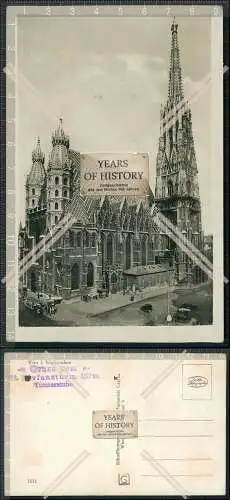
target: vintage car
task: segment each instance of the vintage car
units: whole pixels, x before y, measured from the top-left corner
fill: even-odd
[[[39,315],[49,315],[54,316],[56,312],[57,308],[57,304],[55,301],[55,297],[50,296],[46,294],[38,292],[33,292],[29,290],[28,289],[26,295],[24,299],[24,304],[26,308],[34,312]]]
[[[201,324],[201,318],[199,313],[200,313],[198,306],[193,304],[187,304],[187,303],[179,306],[176,310],[172,315],[172,324],[176,325],[189,324],[193,325],[197,325]]]
[[[148,313],[152,312],[152,305],[148,303],[146,304],[145,304],[142,306],[141,306],[140,310],[143,312]]]

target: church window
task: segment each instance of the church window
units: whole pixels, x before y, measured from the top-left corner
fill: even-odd
[[[125,250],[125,269],[129,269],[131,265],[131,241],[130,234],[128,234],[126,239]]]
[[[78,232],[76,236],[76,243],[77,247],[81,247],[81,232]]]
[[[171,180],[169,180],[168,185],[168,195],[169,197],[173,196],[173,184]]]
[[[92,235],[92,241],[91,239],[92,243],[92,247],[96,247],[96,236],[94,232]]]
[[[65,189],[63,194],[66,199],[67,196],[67,189],[66,191]]]
[[[58,203],[56,201],[55,206],[55,210],[58,210]]]
[[[49,196],[49,198],[51,193],[49,189],[48,194]]]
[[[59,177],[55,177],[55,184],[58,185],[59,185]]]
[[[64,185],[67,185],[68,181],[69,180],[65,177],[63,181]]]
[[[33,198],[32,200],[32,206],[36,205],[35,204],[35,200]]]
[[[92,263],[90,262],[87,267],[87,285],[88,287],[92,287],[94,283],[94,267]]]
[[[163,186],[162,189],[162,197],[165,197],[165,186]]]
[[[109,234],[107,238],[107,261],[109,265],[112,265],[113,263],[113,238],[111,234]]]
[[[76,263],[72,266],[71,271],[71,289],[74,290],[79,289],[80,283],[80,269],[78,264]]]
[[[55,197],[58,197],[59,195],[59,191],[57,190],[55,190]]]
[[[73,231],[69,231],[69,241],[70,247],[74,247],[74,235]]]
[[[142,244],[141,248],[142,252],[142,265],[146,265],[147,264],[146,257],[147,257],[146,253],[147,245],[146,247],[147,241],[145,234],[142,238]]]
[[[187,193],[190,194],[191,188],[191,184],[189,180],[187,182]]]
[[[169,130],[169,137],[170,153],[171,153],[173,146],[173,131],[172,126]]]
[[[58,220],[58,216],[55,216],[55,224],[57,224]]]
[[[32,191],[32,195],[35,195],[35,189],[33,187]]]
[[[91,246],[90,245],[89,233],[87,231],[85,234],[85,246],[87,247]]]
[[[51,204],[49,202],[49,210],[51,208]]]

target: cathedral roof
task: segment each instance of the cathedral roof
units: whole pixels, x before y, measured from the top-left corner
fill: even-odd
[[[45,157],[41,150],[40,141],[39,137],[35,148],[32,153],[32,166],[30,171],[28,175],[27,176],[27,184],[37,185],[43,185],[43,184],[45,180],[46,174],[44,166]]]
[[[124,275],[140,276],[152,274],[157,274],[162,272],[166,272],[166,268],[163,265],[157,264],[156,265],[136,266],[133,267],[124,271]]]

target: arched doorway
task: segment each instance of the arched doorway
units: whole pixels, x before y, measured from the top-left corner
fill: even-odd
[[[87,285],[88,287],[92,287],[94,283],[94,267],[92,263],[91,262],[88,264],[87,271]]]
[[[80,271],[79,266],[76,262],[72,267],[71,270],[71,290],[75,290],[79,289],[80,285]]]
[[[107,261],[108,265],[112,265],[113,263],[113,238],[111,234],[109,234],[107,238]]]
[[[32,270],[31,275],[31,291],[36,292],[38,287],[37,286],[37,276],[34,270],[33,272]]]
[[[130,234],[128,234],[126,239],[125,250],[125,269],[129,269],[131,266],[131,239]]]
[[[111,277],[111,291],[112,293],[116,293],[117,291],[117,276],[115,272],[112,272]]]

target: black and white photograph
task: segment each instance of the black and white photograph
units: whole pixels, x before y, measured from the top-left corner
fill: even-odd
[[[16,94],[16,215],[17,269],[16,337],[21,340],[70,340],[175,341],[222,340],[223,330],[222,209],[222,75],[221,41],[222,17],[203,13],[196,16],[182,14],[142,16],[86,16],[66,15],[59,6],[59,15],[26,15],[17,16],[15,72],[9,67],[8,76],[15,79]]]

